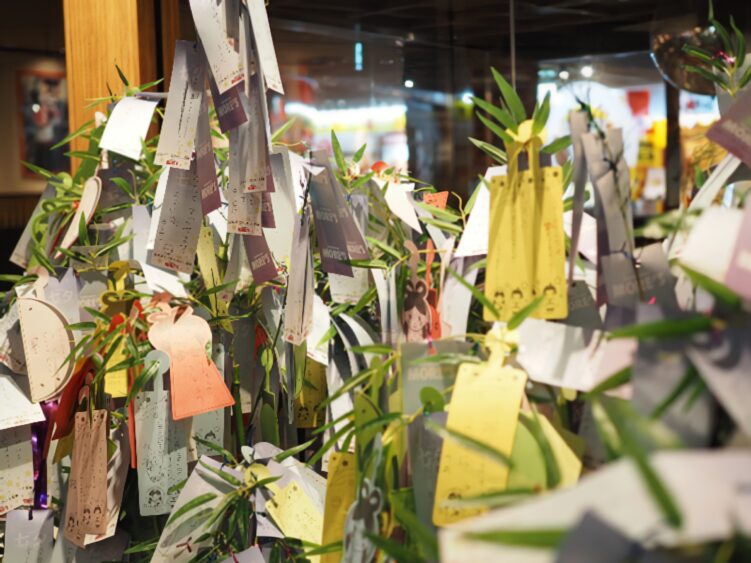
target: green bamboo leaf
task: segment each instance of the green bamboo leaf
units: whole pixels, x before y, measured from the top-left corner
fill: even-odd
[[[491,67],[491,72],[501,92],[505,103],[518,124],[519,124],[526,120],[526,113],[522,102],[515,90],[495,68]]]
[[[511,317],[507,324],[508,330],[513,330],[519,327],[522,323],[527,318],[541,305],[544,300],[544,296],[539,296],[524,307]]]
[[[490,144],[480,140],[470,137],[469,136],[468,140],[478,148],[484,152],[494,160],[500,164],[507,164],[507,158],[506,153],[502,150]]]
[[[685,65],[684,67],[686,71],[698,74],[707,80],[727,90],[728,89],[728,85],[727,81],[724,76],[718,74],[714,74],[703,68],[693,65]]]
[[[421,388],[419,395],[420,400],[423,407],[423,412],[426,414],[434,412],[442,412],[445,408],[445,399],[442,393],[433,387],[429,386]]]
[[[389,500],[394,512],[396,518],[410,535],[418,544],[422,549],[421,551],[429,561],[439,561],[439,556],[438,545],[436,537],[432,530],[427,527],[408,506],[403,497],[406,493],[411,497],[413,493],[412,489],[403,489],[394,491],[389,496]]]
[[[238,487],[242,485],[242,481],[238,479],[232,475],[225,472],[220,469],[215,468],[199,459],[199,464],[207,470],[216,475],[229,484]]]
[[[461,226],[441,220],[428,217],[420,217],[419,220],[423,223],[433,226],[451,233],[460,234],[464,231]]]
[[[650,416],[651,419],[659,419],[675,404],[677,400],[695,385],[701,378],[698,372],[694,366],[690,366],[679,383],[675,387],[654,409]]]
[[[473,285],[468,282],[454,270],[450,266],[446,268],[450,274],[456,278],[459,283],[471,292],[474,298],[482,304],[485,308],[489,310],[496,319],[500,318],[500,313],[490,300],[479,290]]]
[[[718,20],[714,19],[710,19],[709,22],[715,29],[717,33],[720,37],[723,44],[724,49],[727,54],[732,54],[733,48],[728,31]]]
[[[304,451],[310,447],[317,440],[314,438],[303,443],[288,449],[278,454],[274,458],[274,460],[279,463],[288,458],[296,455]]]
[[[522,529],[518,530],[496,530],[484,532],[469,532],[465,534],[467,538],[485,542],[510,546],[515,546],[531,548],[549,549],[555,549],[563,540],[568,533],[568,530],[562,529],[549,529],[527,530]]]
[[[117,64],[115,64],[116,69],[119,76],[121,80],[126,87],[129,86],[129,83],[123,72]]]
[[[378,259],[361,260],[359,259],[351,259],[353,260],[341,261],[355,267],[371,269],[387,269],[388,265],[385,261]]]
[[[715,298],[736,309],[740,307],[742,303],[741,297],[725,285],[721,283],[679,263],[680,266],[691,280],[694,285],[703,289],[709,293]]]
[[[445,440],[451,440],[461,445],[466,448],[482,455],[488,459],[510,468],[512,465],[511,459],[505,454],[482,442],[455,430],[444,427],[427,418],[424,422],[427,429],[436,434]]]
[[[505,143],[510,145],[513,141],[513,139],[503,128],[486,118],[480,113],[476,112],[477,117],[485,126]]]
[[[365,531],[364,535],[374,546],[399,563],[424,563],[424,561],[410,549],[397,542]]]
[[[683,44],[682,50],[689,55],[702,61],[722,72],[726,71],[724,65],[710,53],[700,48],[687,44]]]
[[[555,154],[563,150],[568,148],[571,144],[572,140],[570,135],[566,135],[555,140],[541,148],[541,152],[548,154]]]
[[[72,140],[88,132],[90,127],[94,124],[94,120],[92,119],[87,121],[82,125],[75,131],[71,133],[66,136],[60,141],[51,147],[50,150],[55,150],[70,142]]]
[[[605,379],[587,393],[587,396],[601,395],[607,391],[614,389],[629,382],[631,379],[632,372],[631,367],[626,367]]]
[[[331,137],[332,149],[334,154],[334,158],[338,168],[343,174],[347,171],[347,167],[341,146],[337,137],[334,131],[332,129],[331,133]]]
[[[297,118],[293,117],[288,120],[273,133],[271,137],[271,142],[274,143],[278,142],[294,124],[296,119]]]
[[[278,421],[274,407],[268,403],[264,403],[261,408],[261,420],[260,418],[261,433],[264,440],[278,447],[280,442]]]
[[[340,540],[332,543],[306,550],[302,555],[306,558],[310,558],[314,556],[322,555],[332,553],[341,552],[343,549],[343,542]]]
[[[550,92],[547,92],[542,103],[533,115],[532,135],[538,135],[543,131],[548,119],[550,111]]]
[[[356,152],[354,156],[353,157],[353,162],[358,163],[359,163],[363,156],[367,146],[367,144],[363,144]]]
[[[397,250],[393,247],[379,240],[369,236],[365,236],[368,243],[372,245],[392,256],[398,260],[402,258],[402,254]]]
[[[543,456],[546,472],[546,485],[549,490],[553,489],[559,484],[561,476],[560,471],[556,457],[551,445],[544,432],[538,419],[539,415],[536,411],[532,410],[532,416],[519,415],[519,423],[524,425],[533,437],[537,443]]]
[[[608,337],[609,339],[628,338],[669,338],[688,335],[706,331],[711,329],[713,325],[712,318],[702,315],[695,315],[690,317],[678,319],[666,319],[638,325],[633,325],[620,328],[611,331]]]
[[[371,345],[355,346],[351,346],[350,349],[353,353],[364,354],[390,354],[394,352],[393,348],[389,345],[385,344],[373,344]]]
[[[171,514],[166,524],[167,525],[175,521],[180,517],[194,509],[207,503],[217,498],[217,494],[213,493],[205,493],[192,499]]]
[[[50,172],[34,164],[24,161],[20,163],[33,172],[47,179],[51,179],[54,175]]]
[[[458,222],[461,218],[461,216],[454,212],[446,209],[441,209],[435,206],[427,204],[421,201],[414,201],[416,206],[427,211],[437,218],[450,223]]]
[[[473,96],[474,104],[489,114],[502,124],[505,128],[510,130],[515,134],[518,130],[517,124],[508,112],[505,110],[487,102],[480,98]]]
[[[620,439],[624,452],[634,460],[647,488],[658,506],[662,511],[670,525],[677,528],[681,526],[683,519],[680,511],[672,496],[648,460],[647,454],[637,438],[630,429],[631,427],[616,408],[607,399],[603,397],[596,400],[612,423],[614,428]]]
[[[237,461],[233,454],[221,446],[213,442],[203,439],[196,435],[192,436],[196,442],[216,452],[224,458],[226,462],[236,465]]]
[[[158,537],[155,539],[150,539],[132,546],[123,551],[124,554],[132,554],[139,553],[150,552],[155,550],[159,543],[159,539]]]

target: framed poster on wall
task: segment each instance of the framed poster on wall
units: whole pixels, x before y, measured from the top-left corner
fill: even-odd
[[[70,166],[69,159],[65,154],[68,147],[52,148],[68,135],[68,106],[66,77],[64,72],[29,70],[22,69],[17,72],[17,110],[20,122],[20,160],[40,167],[53,172],[68,171]],[[37,177],[34,173],[21,163],[23,177]]]

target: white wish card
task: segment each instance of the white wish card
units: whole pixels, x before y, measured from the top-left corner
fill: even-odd
[[[29,378],[31,401],[38,402],[53,397],[60,392],[72,374],[74,363],[68,360],[75,341],[73,333],[67,328],[68,321],[55,307],[43,300],[32,297],[20,297],[17,301],[24,349],[27,362],[27,370]]]
[[[243,178],[244,170],[244,164],[248,158],[240,158],[248,137],[248,129],[244,124],[230,131],[229,136],[230,153],[228,186],[225,193],[228,203],[228,233],[260,235],[262,231],[262,198],[260,192],[246,192]]]
[[[417,215],[413,198],[414,184],[410,183],[396,183],[375,179],[376,183],[381,190],[385,189],[384,198],[391,212],[398,217],[412,229],[418,233],[422,233],[422,227]]]
[[[463,563],[469,561],[512,561],[516,563],[545,563],[557,561],[555,551],[551,549],[531,549],[526,546],[503,545],[469,538],[466,534],[493,531],[570,529],[590,510],[630,539],[641,541],[648,537],[651,545],[663,547],[676,547],[724,540],[739,532],[746,534],[750,531],[738,528],[739,497],[747,506],[749,499],[746,490],[751,470],[751,454],[744,450],[708,450],[662,451],[651,456],[650,465],[665,484],[683,521],[679,529],[670,525],[637,466],[631,459],[623,458],[583,477],[576,485],[560,489],[511,506],[495,510],[483,516],[465,521],[439,532],[441,560],[446,563]]]
[[[291,162],[294,153],[290,153],[286,147],[274,147],[274,151],[270,156],[270,161],[275,191],[270,193],[265,192],[269,195],[274,217],[274,227],[264,227],[270,249],[278,263],[283,264],[289,261],[294,231],[294,221],[298,219],[296,203],[296,192],[292,177]]]
[[[240,98],[244,108],[249,117],[248,121],[239,125],[230,132],[230,159],[235,159],[234,174],[230,175],[229,188],[239,190],[243,192],[263,192],[267,190],[267,178],[272,175],[267,145],[266,132],[263,117],[261,96],[265,95],[261,89],[258,75],[249,78],[249,94],[240,93]]]
[[[149,229],[152,219],[146,206],[134,205],[132,209],[133,219],[133,258],[140,264],[145,282],[147,287],[138,287],[138,290],[144,293],[154,293],[166,291],[176,297],[188,297],[184,285],[189,279],[189,275],[153,266],[147,262],[147,245]]]
[[[300,345],[310,332],[313,316],[314,274],[309,238],[310,228],[310,215],[308,207],[299,221],[295,220],[293,242],[291,252],[284,317],[284,340],[295,345]]]
[[[19,317],[17,303],[13,303],[8,309],[6,313],[0,320],[0,362],[15,373],[26,374],[27,370]]]
[[[33,221],[31,218],[27,223],[9,259],[14,264],[25,270],[31,258],[31,245],[30,245],[32,234]],[[52,184],[47,184],[30,216],[32,218],[37,217],[41,210],[44,202],[55,197],[56,189]]]
[[[170,168],[164,167],[158,179],[154,195],[151,217],[151,222],[149,228],[147,242],[147,251],[153,251],[159,224],[159,220],[165,197]]]
[[[32,403],[18,385],[12,375],[5,374],[0,374],[0,405],[2,405],[0,412],[0,430],[31,424],[37,422],[43,421],[45,418],[40,405],[37,403]]]
[[[24,425],[11,428],[0,430],[0,515],[20,506],[31,506],[33,502],[33,464],[31,438],[31,425]]]
[[[144,363],[147,369],[156,362],[157,374],[135,398],[135,416],[138,471],[139,508],[142,516],[169,513],[177,499],[177,492],[169,492],[170,488],[186,479],[188,475],[187,442],[190,425],[190,420],[173,421],[171,417],[170,398],[169,390],[165,389],[165,374],[169,366],[169,358],[162,352],[154,350],[146,358]]]
[[[264,79],[266,87],[283,95],[284,91],[271,33],[266,6],[264,0],[249,0],[247,4],[250,17],[255,47],[258,53],[259,63]]]
[[[169,173],[163,202],[159,213],[157,230],[150,262],[152,265],[192,274],[202,221],[201,193],[198,186],[194,163],[189,170],[173,168]]]
[[[699,372],[709,388],[738,426],[746,434],[751,436],[751,413],[747,407],[751,398],[751,378],[748,373],[751,368],[751,350],[748,345],[751,334],[751,327],[747,325],[734,327],[719,332],[707,332],[696,335],[687,350],[688,357]]]
[[[186,513],[165,526],[151,561],[153,563],[186,563],[194,559],[198,549],[211,543],[210,528],[206,526],[207,517],[222,500],[225,495],[231,492],[234,488],[201,464],[205,464],[216,470],[221,470],[242,481],[244,477],[241,473],[207,457],[202,456],[181,491],[173,510],[173,513],[191,501],[203,495],[212,495],[213,498]],[[199,541],[204,535],[209,537]]]
[[[53,546],[54,514],[53,510],[12,510],[7,515],[5,531],[4,559],[9,562],[16,563],[48,563],[52,555]]]
[[[494,166],[487,169],[484,177],[485,181],[478,184],[472,196],[474,200],[465,230],[454,254],[456,258],[480,255],[486,255],[488,251],[488,246],[490,211],[490,192],[487,184],[494,177],[506,174],[506,166]]]
[[[158,102],[145,100],[130,96],[122,98],[111,112],[101,139],[100,148],[108,150],[135,160],[139,160],[142,150],[142,145],[148,132],[152,117]]]
[[[328,343],[321,344],[321,342],[331,326],[331,320],[328,308],[320,297],[315,292],[313,296],[312,317],[311,327],[306,340],[307,357],[323,365],[328,365],[329,361],[328,347]]]
[[[190,6],[197,32],[206,55],[212,75],[219,93],[223,93],[243,80],[244,72],[240,54],[227,40],[225,28],[225,20],[221,4],[213,0],[190,0]]]
[[[186,170],[190,168],[195,143],[199,114],[204,94],[205,69],[203,55],[198,45],[192,42],[179,40],[176,43],[171,78],[164,116],[154,163]]]
[[[607,340],[602,332],[594,330],[536,319],[528,319],[519,327],[519,343],[518,362],[528,374],[531,380],[550,385],[584,391],[588,391],[607,377],[631,365],[636,347],[636,339]]]
[[[704,210],[693,226],[689,235],[680,253],[679,260],[681,264],[701,274],[724,284],[732,262],[735,244],[728,241],[737,241],[742,229],[744,215],[743,210],[716,206],[711,206]]]

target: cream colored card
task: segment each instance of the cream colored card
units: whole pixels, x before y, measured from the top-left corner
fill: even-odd
[[[202,495],[212,494],[214,497],[198,507],[179,517],[164,527],[158,544],[150,563],[186,563],[194,559],[197,551],[202,547],[210,544],[211,536],[206,533],[212,531],[205,525],[208,516],[226,495],[235,488],[198,463],[195,467],[181,491],[173,510],[173,514],[192,500]],[[243,475],[229,467],[204,456],[199,460],[217,470],[221,470],[242,481]],[[202,536],[209,536],[204,539],[199,541]]]
[[[201,203],[201,198],[194,162],[189,171],[176,168],[170,169],[165,190],[164,197],[158,216],[158,222],[150,263],[155,266],[192,274],[203,215]],[[152,222],[157,220],[155,212]]]
[[[284,340],[295,345],[300,345],[310,333],[313,320],[314,273],[310,245],[310,214],[306,211],[301,218],[295,221],[293,241],[290,259],[285,308],[284,315]]]
[[[484,443],[507,456],[511,455],[519,411],[527,377],[522,371],[494,364],[480,364],[464,364],[460,366],[448,410],[447,428]],[[455,522],[483,512],[482,508],[465,508],[447,505],[446,501],[462,499],[505,489],[508,476],[508,467],[447,438],[443,444],[437,478],[433,522],[440,526]]]
[[[262,72],[266,87],[283,95],[284,91],[276,56],[267,13],[266,6],[263,0],[248,0],[247,5],[250,16],[252,30],[254,38],[254,44],[258,54],[258,63]]]
[[[26,425],[45,420],[41,407],[38,403],[32,403],[16,382],[12,375],[0,374],[0,405],[2,405],[2,410],[0,410],[0,430]]]
[[[577,485],[545,494],[509,507],[503,507],[481,517],[464,522],[439,532],[441,561],[448,563],[464,563],[468,561],[512,561],[516,563],[556,562],[555,549],[523,547],[470,539],[466,536],[467,532],[531,530],[567,530],[576,525],[587,512],[593,512],[629,538],[640,541],[649,536],[651,546],[674,547],[721,541],[739,532],[749,534],[748,526],[740,526],[739,504],[749,505],[745,484],[751,471],[751,455],[747,450],[709,450],[659,451],[651,456],[650,464],[667,487],[683,519],[682,527],[671,527],[647,486],[642,474],[631,459],[622,458],[582,478]]]
[[[142,146],[145,139],[155,110],[158,102],[145,100],[131,96],[122,98],[111,112],[106,124],[100,143],[100,148],[120,154],[134,160],[139,160],[142,150]]]
[[[0,515],[20,506],[31,506],[33,502],[33,468],[31,438],[31,425],[24,425],[11,428],[0,430]]]
[[[480,255],[486,255],[488,251],[490,208],[490,192],[484,182],[480,182],[476,187],[477,193],[472,209],[465,228],[456,250],[455,257],[466,257]],[[506,175],[506,166],[495,166],[488,168],[484,176],[486,182],[497,176]]]
[[[213,0],[190,0],[190,7],[198,36],[204,49],[213,77],[218,89],[219,93],[223,93],[242,81],[244,76],[244,71],[240,54],[227,40],[225,32],[224,14],[220,4]]]
[[[170,513],[177,499],[177,492],[169,492],[169,488],[188,478],[187,440],[190,429],[190,421],[173,421],[171,415],[169,391],[165,389],[165,379],[169,361],[164,353],[152,350],[146,358],[144,363],[147,368],[155,362],[160,366],[156,368],[159,373],[152,380],[151,388],[143,390],[136,395],[135,402],[136,445],[137,449],[139,506],[141,516]]]
[[[98,177],[95,176],[88,179],[84,184],[80,200],[67,229],[60,242],[59,247],[68,249],[75,243],[78,238],[80,230],[80,224],[82,220],[88,225],[97,207],[101,195],[102,183]],[[59,258],[62,254],[58,251],[55,256]]]
[[[26,360],[24,351],[17,303],[10,305],[5,315],[0,320],[0,362],[15,373],[23,374],[27,374]]]
[[[8,513],[5,526],[4,560],[13,563],[50,563],[53,548],[54,514],[53,510],[13,510]]]
[[[284,487],[279,487],[275,482],[267,486],[274,496],[266,502],[266,510],[286,536],[300,539],[309,543],[318,544],[321,540],[323,529],[323,512],[318,509],[305,492],[301,484],[297,480],[293,480]],[[315,561],[319,558],[315,556],[310,559]]]
[[[188,41],[178,40],[175,45],[173,64],[165,112],[154,162],[157,164],[186,170],[190,169],[195,143],[198,119],[204,91],[205,72],[203,54],[198,44]]]
[[[68,321],[51,305],[43,300],[31,297],[22,297],[17,301],[28,374],[32,401],[37,402],[51,398],[60,393],[72,374],[74,363],[66,361],[74,345],[74,335],[67,327]]]
[[[321,342],[331,326],[331,320],[328,307],[318,295],[314,293],[313,300],[312,323],[310,331],[306,339],[306,343],[307,357],[323,365],[328,365],[329,361],[329,347],[327,342],[322,344]]]
[[[245,188],[242,165],[246,160],[240,156],[247,135],[247,131],[240,131],[244,125],[231,130],[229,136],[230,149],[229,172],[229,181],[225,193],[228,203],[228,232],[242,234],[260,235],[262,231],[261,215],[262,211],[262,198],[261,193],[247,192]]]

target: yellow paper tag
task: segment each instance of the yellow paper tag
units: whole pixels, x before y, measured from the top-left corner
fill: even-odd
[[[325,366],[309,359],[306,363],[304,380],[301,392],[295,400],[296,418],[297,428],[315,428],[321,425],[325,416],[325,409],[321,409],[320,405],[327,395],[327,388]]]
[[[114,398],[126,397],[128,394],[128,384],[127,369],[120,369],[115,371],[108,371],[105,375],[105,393]],[[107,362],[108,368],[119,364],[127,359],[126,348],[126,341],[127,335],[123,334],[121,339],[114,352]]]
[[[273,497],[266,502],[266,510],[273,519],[283,533],[287,536],[300,539],[318,545],[322,537],[323,523],[323,515],[318,510],[299,484],[293,481],[281,489],[273,482],[267,488],[273,493]],[[318,561],[320,557],[311,557],[311,561]]]
[[[331,456],[329,461],[323,530],[321,545],[325,546],[338,541],[343,541],[346,517],[349,509],[355,501],[356,484],[355,459],[353,454],[348,452],[334,452]],[[321,557],[321,563],[337,563],[341,558],[341,552],[325,554]]]
[[[210,226],[203,225],[201,228],[196,252],[200,272],[206,288],[211,289],[220,284],[222,279],[218,265],[214,243],[214,235]],[[220,297],[216,292],[209,295],[209,300],[212,309],[216,315],[222,317],[226,316],[228,311],[227,302]],[[231,322],[223,323],[223,328],[231,333]]]
[[[464,364],[460,366],[449,407],[447,428],[479,441],[509,457],[512,450],[522,396],[527,377],[523,371],[508,367],[501,367],[497,362],[480,364]],[[481,507],[467,508],[443,505],[447,500],[458,500],[504,489],[508,478],[508,467],[462,445],[452,439],[444,439],[437,479],[433,523],[442,526],[485,512]]]
[[[539,168],[535,167],[520,173],[516,162],[522,146],[514,142],[509,149],[508,176],[494,176],[490,182],[490,227],[485,294],[499,312],[498,320],[488,308],[484,312],[485,319],[506,321],[539,296],[544,296],[543,302],[532,314],[538,318],[564,318],[567,314],[567,290],[565,280],[565,249],[562,219],[563,213],[562,171],[560,167]]]

